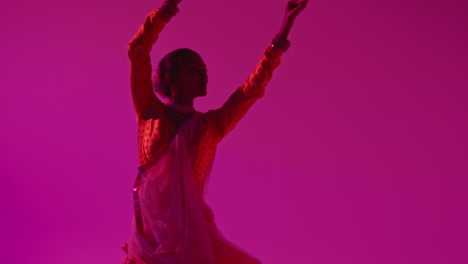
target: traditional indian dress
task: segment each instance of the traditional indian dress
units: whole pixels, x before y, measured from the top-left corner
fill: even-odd
[[[217,144],[236,124],[247,112],[254,102],[264,94],[264,88],[271,78],[273,70],[279,65],[281,53],[273,45],[265,49],[264,54],[256,68],[246,81],[235,91],[221,108],[202,113],[176,105],[166,105],[157,98],[152,90],[150,52],[162,29],[168,21],[159,8],[149,13],[144,23],[129,43],[128,52],[131,63],[131,88],[137,117],[138,131],[138,151],[140,167],[134,188],[135,217],[133,221],[130,238],[124,246],[127,255],[124,263],[155,264],[254,264],[261,263],[241,249],[226,240],[216,226],[212,210],[205,202],[205,187],[213,161]]]

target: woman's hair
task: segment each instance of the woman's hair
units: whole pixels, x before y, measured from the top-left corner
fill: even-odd
[[[152,76],[153,90],[158,94],[166,98],[171,100],[172,94],[170,82],[175,78],[176,74],[180,69],[180,67],[184,62],[184,57],[192,55],[200,56],[198,53],[190,49],[185,48],[181,48],[173,51],[164,56],[160,61],[158,69],[154,70]],[[165,78],[167,74],[170,78]]]

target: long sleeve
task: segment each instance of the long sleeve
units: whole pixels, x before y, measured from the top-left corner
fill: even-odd
[[[131,65],[130,75],[131,89],[135,110],[139,119],[143,119],[151,115],[160,113],[163,109],[164,105],[155,95],[152,88],[152,82],[151,77],[152,73],[152,69],[150,57],[150,53],[152,46],[156,41],[159,34],[167,22],[159,12],[161,12],[157,9],[148,14],[144,23],[131,40],[128,46],[127,53],[130,59]]]
[[[244,83],[230,97],[222,107],[216,110],[212,110],[207,113],[208,129],[211,130],[209,134],[213,137],[216,142],[219,142],[225,135],[231,131],[247,112],[250,107],[254,104],[257,99],[261,98],[264,94],[265,87],[271,79],[274,70],[280,63],[281,54],[273,52],[271,48],[266,48],[263,55],[255,69]]]

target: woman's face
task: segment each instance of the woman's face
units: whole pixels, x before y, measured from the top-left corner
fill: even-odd
[[[175,89],[175,93],[179,96],[194,98],[200,96],[205,96],[207,93],[207,84],[208,80],[206,66],[200,56],[193,54],[180,58],[179,65],[179,71],[175,74],[174,79],[172,83]]]

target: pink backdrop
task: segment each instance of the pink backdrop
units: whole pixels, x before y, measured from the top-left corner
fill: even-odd
[[[299,19],[290,36],[292,45],[267,89],[266,95],[219,146],[209,188],[208,203],[212,205],[220,228],[228,238],[268,264],[321,264],[468,263],[467,249],[468,99],[468,4],[465,0],[312,1]],[[0,258],[2,263],[77,263],[119,263],[125,255],[119,246],[128,238],[133,212],[131,190],[137,168],[136,127],[129,89],[129,64],[125,52],[127,43],[149,11],[158,6],[160,1],[101,0],[60,1],[2,0],[1,21],[0,168]],[[196,101],[199,111],[219,107],[248,76],[281,23],[285,0],[240,0],[236,1],[186,0],[180,5],[181,11],[165,30],[153,53],[153,63],[175,48],[188,47],[197,50],[207,63],[210,79],[209,96]]]

